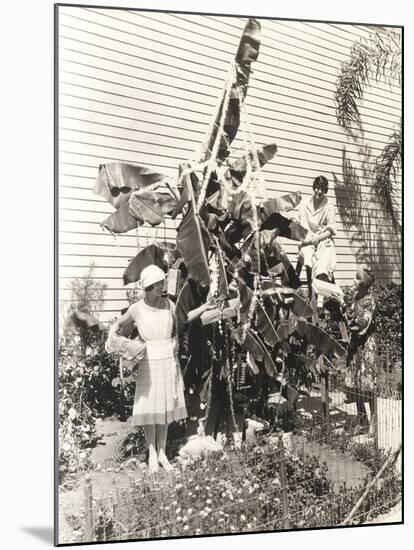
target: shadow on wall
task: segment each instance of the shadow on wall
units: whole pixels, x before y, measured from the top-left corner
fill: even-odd
[[[356,172],[344,146],[342,152],[342,179],[333,172],[334,188],[338,211],[342,222],[347,233],[358,264],[367,264],[375,272],[378,279],[385,282],[390,280],[401,279],[402,263],[401,236],[401,229],[399,223],[386,212],[380,203],[373,190],[362,187],[362,183],[372,180],[373,174],[368,161],[372,158],[370,147],[366,144],[361,144],[359,152],[361,161],[361,178]]]

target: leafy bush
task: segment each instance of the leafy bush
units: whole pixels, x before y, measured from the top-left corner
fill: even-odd
[[[84,469],[90,466],[89,454],[84,448],[93,444],[96,436],[95,422],[98,417],[105,417],[117,415],[122,419],[126,419],[133,399],[134,383],[128,383],[123,389],[118,378],[119,370],[119,361],[115,356],[106,352],[104,348],[104,344],[100,339],[89,332],[88,342],[81,338],[79,331],[73,330],[70,339],[61,338],[59,344],[59,440],[60,470],[62,475]]]
[[[391,353],[401,357],[403,324],[402,301],[402,289],[401,285],[394,284],[384,285],[380,283],[376,283],[374,289],[374,293],[377,309],[376,332],[383,348],[387,349]]]
[[[95,417],[92,409],[85,400],[85,382],[87,378],[85,374],[85,365],[76,359],[76,349],[80,342],[75,339],[69,341],[61,341],[59,347],[59,401],[58,405],[59,423],[59,462],[61,481],[69,473],[74,473],[87,468],[91,465],[89,452],[83,449],[93,441],[96,433],[95,428]]]

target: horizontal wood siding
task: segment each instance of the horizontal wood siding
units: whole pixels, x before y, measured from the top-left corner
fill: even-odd
[[[60,6],[59,11],[59,271],[60,296],[63,307],[71,297],[67,289],[71,278],[85,277],[91,261],[95,263],[94,276],[107,285],[103,310],[98,312],[101,320],[108,321],[127,305],[122,279],[123,272],[138,250],[156,238],[174,240],[177,223],[169,220],[157,229],[146,228],[115,237],[101,230],[100,224],[113,210],[110,204],[91,192],[100,163],[115,161],[129,162],[155,168],[175,180],[179,163],[193,157],[205,137],[245,23],[244,18],[159,13]],[[363,26],[269,20],[262,20],[262,43],[258,60],[254,65],[246,103],[257,146],[276,141],[279,153],[263,170],[268,198],[299,189],[305,198],[311,194],[313,178],[322,173],[330,182],[328,196],[336,201],[335,189],[352,179],[356,190],[352,198],[354,217],[350,219],[349,205],[338,204],[336,247],[338,255],[336,278],[340,285],[350,284],[361,256],[371,261],[379,279],[399,282],[401,277],[401,246],[399,234],[372,194],[374,160],[386,143],[401,116],[401,93],[397,82],[390,86],[376,83],[366,89],[361,108],[364,132],[357,140],[349,140],[337,123],[333,98],[340,63],[347,59],[353,42],[370,34],[369,28]],[[297,244],[285,239],[284,245],[292,260],[296,260]],[[235,155],[243,151],[243,143],[239,135],[234,144]],[[399,179],[396,200],[401,212],[401,184]]]

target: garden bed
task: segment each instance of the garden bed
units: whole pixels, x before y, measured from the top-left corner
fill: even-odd
[[[96,429],[102,443],[92,450],[92,458],[97,464],[96,469],[90,472],[93,498],[94,536],[96,540],[119,540],[158,537],[286,529],[280,470],[280,456],[275,435],[261,437],[259,446],[246,446],[242,452],[231,448],[223,455],[205,457],[191,462],[184,468],[176,462],[175,473],[167,475],[163,472],[155,479],[150,477],[145,463],[133,458],[119,465],[119,447],[129,432],[129,424],[112,419],[99,422]],[[287,445],[284,453],[288,483],[289,527],[294,528],[320,527],[340,524],[358,498],[364,482],[372,470],[352,455],[306,437],[303,431],[290,438],[291,448]],[[82,541],[84,536],[86,472],[72,477],[68,485],[62,487],[59,498],[60,528],[60,542]],[[365,507],[364,515],[358,518],[359,523],[389,509],[398,500],[400,488],[398,477],[392,476],[384,495],[375,494],[375,511],[370,515]]]

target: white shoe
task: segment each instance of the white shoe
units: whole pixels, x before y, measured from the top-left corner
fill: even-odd
[[[150,457],[148,462],[149,472],[151,473],[155,473],[159,471],[159,466],[157,457],[156,456],[154,457]]]
[[[168,471],[172,471],[173,470],[173,466],[172,465],[167,458],[164,452],[162,451],[161,450],[158,456],[158,462],[164,469]]]

